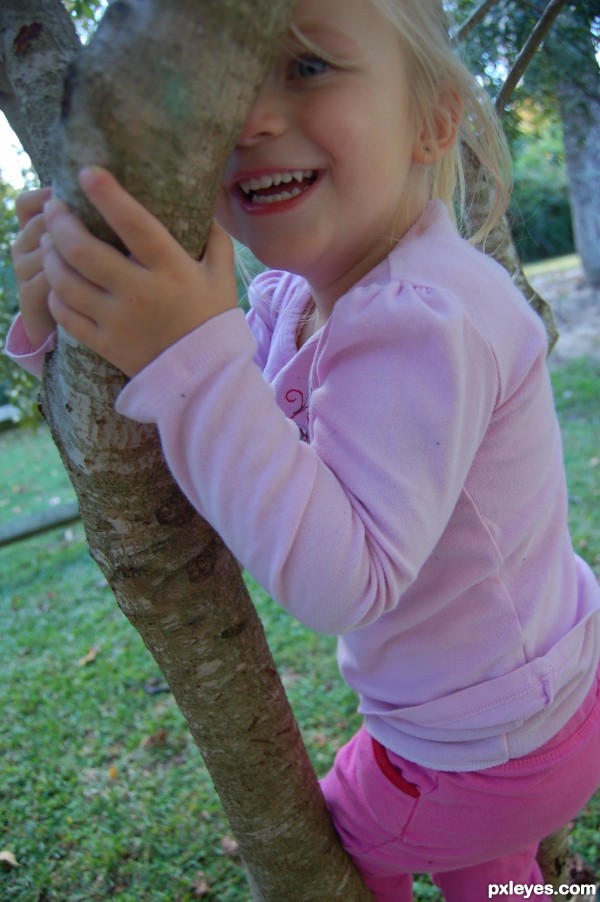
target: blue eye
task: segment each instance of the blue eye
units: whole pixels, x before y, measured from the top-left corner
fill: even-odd
[[[301,56],[294,59],[292,67],[292,73],[294,78],[311,78],[322,74],[329,70],[330,64],[320,57],[309,55]]]

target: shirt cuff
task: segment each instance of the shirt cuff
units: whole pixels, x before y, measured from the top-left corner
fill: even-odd
[[[245,314],[239,307],[215,316],[168,348],[127,383],[117,399],[116,408],[118,413],[141,423],[157,423],[165,407],[186,406],[186,386],[197,385],[223,367],[235,356],[249,352],[251,357],[256,351],[256,343],[246,323]]]
[[[4,351],[17,365],[41,379],[45,355],[56,348],[57,340],[57,331],[50,333],[42,344],[36,347],[31,344],[24,328],[22,316],[18,314],[11,326],[6,338]]]

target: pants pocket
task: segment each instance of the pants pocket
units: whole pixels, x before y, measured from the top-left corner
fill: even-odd
[[[386,748],[372,737],[373,755],[379,768],[386,778],[397,788],[407,795],[415,799],[420,797],[421,793],[417,786],[404,778],[399,768],[394,766],[389,759]]]

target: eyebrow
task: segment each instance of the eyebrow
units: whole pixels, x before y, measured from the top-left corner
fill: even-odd
[[[318,45],[321,40],[337,42],[348,45],[349,48],[358,51],[356,43],[350,35],[345,34],[337,25],[329,25],[310,17],[305,20],[294,21],[294,25],[297,30],[311,41]]]
[[[293,22],[299,36],[303,36],[316,48],[323,46],[323,49],[336,55],[355,58],[359,56],[359,49],[353,39],[337,28],[308,20],[307,22]],[[299,44],[299,38],[290,30],[287,36],[287,41],[294,45]]]

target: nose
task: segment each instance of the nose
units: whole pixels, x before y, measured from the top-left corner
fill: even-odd
[[[251,146],[260,142],[280,135],[285,129],[285,115],[283,99],[271,77],[268,77],[259,92],[250,111],[237,142],[238,146]]]

